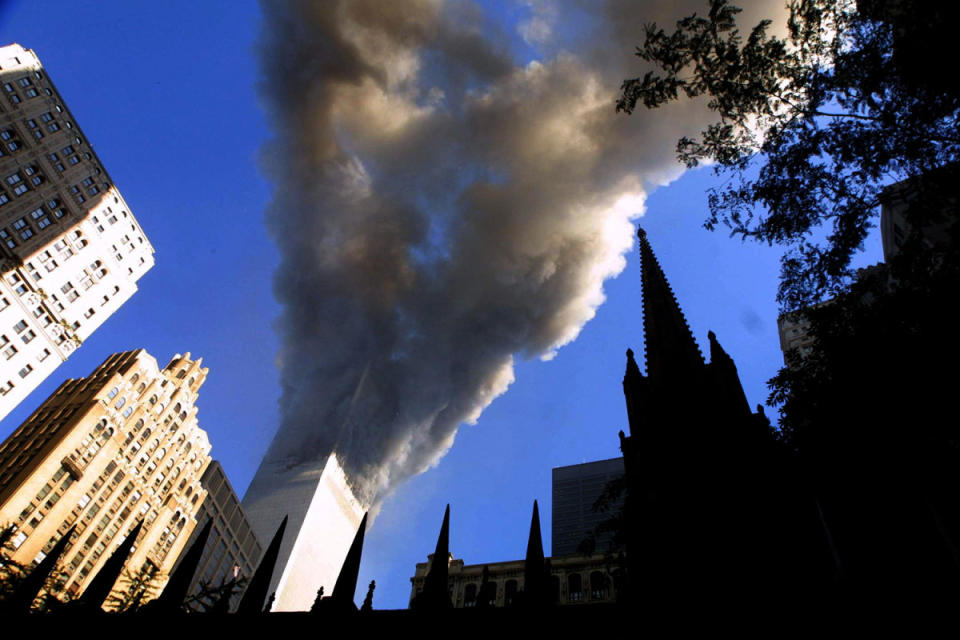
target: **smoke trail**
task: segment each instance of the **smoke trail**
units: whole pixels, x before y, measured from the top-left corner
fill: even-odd
[[[289,466],[321,460],[334,448],[359,490],[378,499],[404,479],[431,466],[452,443],[460,423],[471,422],[513,381],[513,358],[545,357],[573,339],[603,301],[603,281],[621,272],[633,237],[631,219],[640,214],[648,185],[662,184],[679,174],[673,155],[674,140],[705,120],[703,105],[693,104],[627,117],[614,115],[613,103],[621,80],[641,70],[632,52],[649,20],[665,23],[704,7],[700,2],[672,3],[670,13],[655,3],[532,3],[514,35],[470,2],[357,0],[353,1],[265,1],[261,91],[275,137],[264,153],[265,169],[275,188],[265,220],[283,256],[274,287],[281,304],[281,428],[269,455]]]

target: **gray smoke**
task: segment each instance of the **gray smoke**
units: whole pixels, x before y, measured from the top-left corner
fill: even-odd
[[[283,465],[313,464],[335,449],[357,489],[376,502],[405,478],[429,468],[451,445],[460,424],[473,421],[513,380],[513,358],[546,358],[574,338],[604,300],[603,282],[621,272],[633,240],[632,219],[641,214],[646,191],[679,175],[673,149],[677,138],[699,128],[709,118],[702,104],[688,103],[628,117],[613,112],[620,81],[644,71],[633,52],[642,37],[642,25],[652,19],[666,25],[707,4],[699,2],[530,2],[526,16],[511,34],[481,7],[467,2],[354,0],[317,2],[265,0],[261,92],[275,138],[264,151],[265,169],[275,191],[265,219],[283,257],[274,285],[281,304],[281,427],[269,456]]]

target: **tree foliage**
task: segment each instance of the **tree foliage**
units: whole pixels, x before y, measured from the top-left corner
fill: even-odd
[[[659,69],[624,81],[616,110],[632,113],[638,104],[654,109],[681,97],[703,98],[719,118],[697,137],[684,137],[677,144],[678,157],[690,168],[707,161],[731,179],[709,192],[707,229],[726,224],[734,235],[785,246],[778,300],[784,309],[796,309],[841,292],[851,279],[851,258],[861,247],[877,213],[880,195],[886,184],[923,175],[956,162],[960,153],[958,118],[960,114],[956,75],[945,67],[957,10],[949,3],[865,0],[791,0],[786,38],[771,36],[771,21],[762,21],[743,36],[735,20],[740,10],[724,0],[711,0],[706,16],[693,15],[678,22],[676,31],[669,34],[655,24],[646,25],[644,43],[636,54]],[[937,206],[917,207],[932,216]]]

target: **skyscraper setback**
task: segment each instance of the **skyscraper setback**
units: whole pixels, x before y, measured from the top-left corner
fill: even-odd
[[[178,354],[161,370],[154,358],[142,350],[114,354],[85,378],[66,380],[0,447],[0,523],[14,527],[10,541],[14,549],[13,559],[25,565],[43,558],[74,524],[77,530],[60,563],[64,590],[71,595],[81,594],[116,546],[141,519],[144,523],[126,568],[133,574],[151,566],[159,578],[155,586],[161,586],[196,524],[196,515],[206,494],[200,479],[210,462],[207,434],[198,427],[195,401],[208,372],[197,358]]]
[[[137,280],[154,265],[153,248],[33,51],[12,43],[0,48],[0,264],[0,420],[10,412],[137,290]]]

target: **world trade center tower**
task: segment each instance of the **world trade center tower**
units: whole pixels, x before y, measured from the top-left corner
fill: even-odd
[[[317,462],[292,465],[275,455],[283,432],[277,434],[243,499],[243,505],[251,525],[259,539],[268,544],[284,516],[289,518],[268,593],[276,593],[272,611],[302,611],[310,609],[321,585],[327,594],[331,593],[342,564],[364,513],[370,507],[361,501],[350,488],[347,477],[334,452]]]

